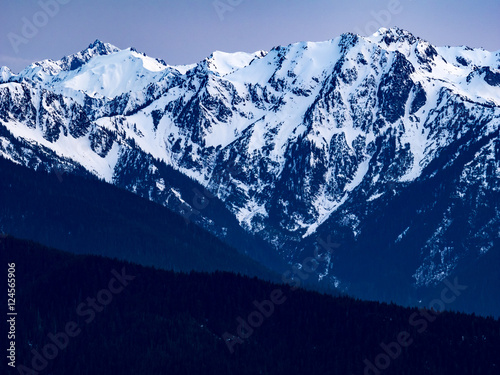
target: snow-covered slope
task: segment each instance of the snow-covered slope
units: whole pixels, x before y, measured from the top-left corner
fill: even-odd
[[[463,154],[471,157],[462,167],[460,180],[454,187],[458,194],[469,195],[467,177],[471,171],[484,173],[483,196],[497,195],[497,187],[489,179],[500,176],[496,136],[500,122],[500,53],[465,47],[436,47],[404,30],[394,28],[380,30],[369,38],[347,33],[326,42],[301,42],[254,53],[215,53],[197,64],[176,67],[146,56],[133,49],[120,50],[114,46],[97,41],[81,52],[58,61],[48,60],[33,64],[17,75],[6,68],[1,68],[0,99],[0,121],[5,128],[0,137],[0,154],[17,162],[37,167],[41,162],[36,156],[42,150],[54,152],[63,168],[81,165],[98,176],[169,206],[178,191],[165,188],[165,177],[158,173],[156,164],[167,164],[200,183],[210,193],[223,200],[242,227],[269,242],[287,259],[297,261],[321,228],[347,228],[352,238],[362,238],[363,221],[376,206],[385,204],[402,191],[422,180],[432,178],[434,165],[453,165]],[[413,264],[414,282],[422,285],[438,281],[451,272],[461,259],[461,254],[452,254],[441,266],[430,262],[449,221],[445,217],[433,227],[436,232],[420,247],[421,257]],[[190,197],[179,197],[182,203],[203,214]],[[477,150],[477,157],[469,154],[475,145],[488,139],[486,149]],[[488,229],[498,225],[498,212],[492,216]],[[155,160],[155,166],[145,165],[143,160]],[[14,148],[13,139],[25,142]],[[338,241],[348,241],[345,232]]]

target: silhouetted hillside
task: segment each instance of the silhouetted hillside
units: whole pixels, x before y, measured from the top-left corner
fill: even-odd
[[[174,273],[95,256],[74,255],[47,248],[31,242],[5,237],[0,239],[0,259],[6,273],[8,263],[15,263],[16,287],[16,334],[17,364],[32,368],[32,358],[40,373],[57,375],[104,374],[252,374],[364,374],[396,374],[400,375],[425,374],[498,374],[500,345],[500,324],[498,320],[448,312],[439,314],[429,311],[404,308],[392,305],[361,301],[346,297],[335,297],[299,290],[229,273]],[[224,341],[237,333],[239,316],[250,327],[239,332],[244,338],[233,345]],[[11,375],[19,372],[5,366]],[[385,367],[383,371],[371,366]]]
[[[67,174],[60,176],[42,171],[34,171],[0,158],[0,233],[7,233],[17,237],[33,240],[43,244],[76,253],[96,254],[119,258],[142,264],[180,271],[207,271],[222,270],[238,272],[267,279],[278,279],[269,270],[192,223],[162,206],[90,177],[84,178]]]

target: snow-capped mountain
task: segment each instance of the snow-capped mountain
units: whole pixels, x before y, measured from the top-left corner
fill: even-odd
[[[401,267],[401,278],[418,289],[431,286],[456,273],[465,262],[482,257],[498,244],[499,206],[500,53],[465,47],[436,47],[406,31],[396,28],[382,29],[369,38],[347,33],[327,42],[301,42],[253,53],[215,53],[197,64],[174,67],[129,48],[125,50],[97,41],[81,52],[56,61],[46,60],[32,64],[17,75],[3,66],[0,77],[0,155],[33,168],[84,169],[108,181],[191,216],[223,238],[227,231],[205,208],[211,199],[220,199],[245,230],[263,239],[291,263],[301,262],[328,239],[339,245],[318,268],[319,278],[367,297],[400,298],[362,291],[357,276],[368,282],[369,270],[360,277],[358,261],[383,256],[377,267]],[[201,184],[197,192],[183,191],[164,168],[166,164]]]

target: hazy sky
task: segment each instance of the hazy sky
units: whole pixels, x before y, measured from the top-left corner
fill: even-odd
[[[31,62],[47,58],[57,59],[85,48],[96,39],[111,43],[121,48],[133,47],[153,57],[163,58],[168,64],[186,64],[200,61],[214,50],[251,52],[303,40],[318,41],[330,39],[349,31],[364,35],[371,34],[381,27],[399,26],[436,45],[465,45],[493,50],[500,50],[500,0],[266,0],[141,0],[2,0],[0,19],[0,66],[7,65],[16,73]]]

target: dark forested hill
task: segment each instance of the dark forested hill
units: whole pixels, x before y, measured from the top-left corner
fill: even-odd
[[[371,374],[440,374],[468,374],[493,375],[499,373],[500,325],[499,320],[455,313],[411,309],[390,305],[318,294],[229,273],[178,273],[150,268],[101,257],[66,253],[44,247],[35,243],[4,236],[0,239],[0,260],[6,280],[8,264],[15,263],[16,293],[16,366],[24,366],[17,371],[3,364],[9,374],[164,374]]]
[[[264,267],[181,216],[164,207],[91,177],[85,178],[67,174],[61,175],[32,170],[0,158],[0,233],[8,233],[20,238],[30,239],[46,245],[76,253],[88,253],[120,258],[143,264],[169,269],[187,271],[193,270],[206,271],[222,270],[238,272],[267,279],[276,277]]]

